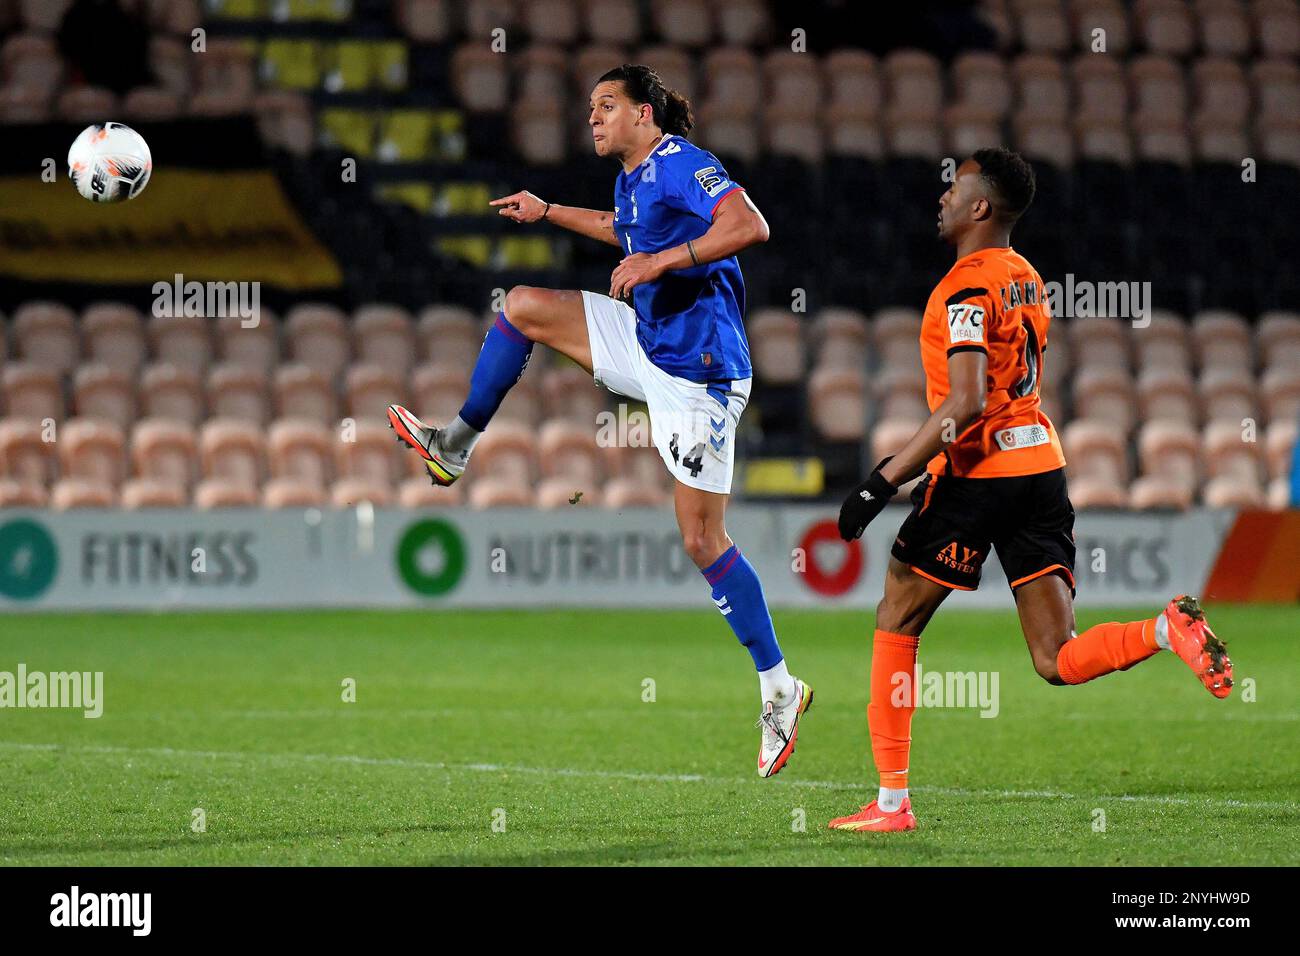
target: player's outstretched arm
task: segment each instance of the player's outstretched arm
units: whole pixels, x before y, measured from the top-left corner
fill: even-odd
[[[519,223],[530,223],[543,220],[593,239],[619,246],[619,241],[613,227],[614,214],[609,212],[564,206],[546,202],[528,191],[522,191],[490,201],[490,205],[498,208],[499,214]]]
[[[950,445],[984,413],[986,401],[987,354],[981,350],[963,350],[948,356],[950,392],[903,448],[895,455],[881,461],[868,478],[851,492],[842,505],[838,523],[841,536],[846,540],[857,538],[895,495],[898,487],[920,474],[932,458]]]
[[[715,211],[710,228],[697,239],[654,254],[638,253],[625,258],[612,273],[610,297],[621,298],[638,285],[656,280],[666,272],[685,269],[728,258],[751,246],[767,241],[771,232],[762,214],[743,191],[738,190],[730,196],[725,197]]]

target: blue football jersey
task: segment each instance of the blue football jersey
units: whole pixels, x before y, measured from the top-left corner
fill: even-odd
[[[632,305],[637,315],[637,338],[650,361],[669,374],[697,382],[740,379],[752,376],[750,356],[743,324],[746,293],[738,260],[734,257],[664,274],[658,280],[632,289]],[[630,173],[620,172],[615,185],[614,228],[625,254],[661,252],[702,236],[708,230],[719,202],[742,187],[731,181],[721,163],[712,154],[675,135],[667,134],[642,164]]]

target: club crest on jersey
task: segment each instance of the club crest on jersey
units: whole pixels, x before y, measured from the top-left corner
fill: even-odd
[[[696,171],[694,175],[708,196],[712,198],[728,184],[728,180],[720,174],[715,166],[708,166]]]
[[[948,318],[950,343],[984,343],[984,322],[985,312],[983,308],[977,305],[958,303],[948,306]]]

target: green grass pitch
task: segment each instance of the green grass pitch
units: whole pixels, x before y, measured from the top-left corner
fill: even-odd
[[[920,709],[913,724],[913,797],[921,828],[913,834],[834,834],[825,824],[875,795],[864,713],[871,619],[860,612],[777,612],[775,622],[793,671],[817,689],[793,759],[776,779],[755,776],[757,686],[748,657],[712,609],[671,612],[333,612],[11,615],[0,626],[0,670],[103,670],[106,711],[97,721],[67,710],[0,709],[0,861],[7,865],[444,864],[1053,865],[1295,864],[1300,861],[1299,799],[1300,661],[1295,607],[1209,607],[1209,619],[1230,645],[1239,685],[1229,701],[1215,701],[1171,654],[1081,687],[1050,687],[1034,675],[1013,611],[941,610],[921,644],[923,669],[1000,673],[1000,714],[984,720],[973,709]],[[1079,624],[1134,619],[1138,613],[1084,611]],[[356,702],[341,700],[344,679],[356,681]],[[205,812],[206,832],[191,828],[195,808]],[[1255,680],[1255,703],[1240,695],[1247,678]],[[654,680],[654,702],[643,701],[646,677]]]

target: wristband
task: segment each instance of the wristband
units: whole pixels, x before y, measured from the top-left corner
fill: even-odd
[[[551,203],[547,202],[543,213],[539,220],[546,220],[548,214],[551,207]]]

